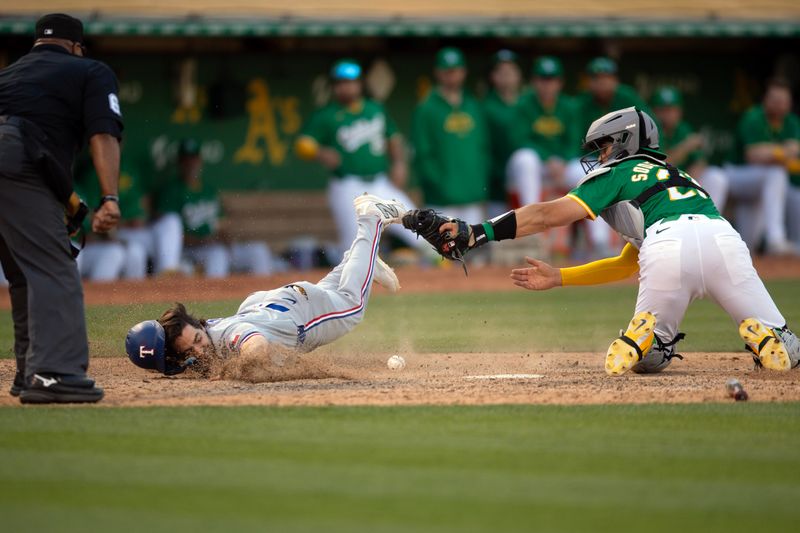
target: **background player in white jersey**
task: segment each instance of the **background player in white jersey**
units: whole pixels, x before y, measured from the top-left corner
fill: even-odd
[[[640,284],[635,314],[624,334],[613,342],[607,352],[605,367],[609,375],[620,375],[631,369],[641,372],[657,372],[668,366],[681,337],[678,327],[690,302],[698,298],[709,297],[720,305],[740,327],[739,332],[759,364],[776,371],[800,365],[800,341],[786,326],[786,322],[755,271],[746,245],[728,222],[720,216],[712,201],[694,180],[665,161],[666,156],[658,151],[658,134],[654,121],[645,113],[631,107],[607,114],[591,123],[583,147],[594,151],[582,160],[590,174],[566,196],[551,202],[531,204],[478,225],[468,226],[464,221],[440,219],[431,224],[443,239],[437,241],[429,232],[419,232],[445,255],[456,259],[471,249],[490,241],[517,238],[600,215],[631,244],[621,257],[599,263],[615,271],[623,263],[639,260]],[[542,264],[531,260],[532,268],[516,270],[511,274],[518,286],[536,290]],[[415,228],[415,222],[427,220],[417,212],[411,212],[403,217],[405,227]]]
[[[378,246],[383,228],[398,222],[406,207],[397,202],[382,200],[374,196],[361,195],[354,202],[358,229],[356,237],[341,263],[316,284],[304,280],[273,290],[255,292],[246,299],[233,316],[207,320],[196,318],[189,314],[182,304],[177,304],[165,312],[159,319],[142,322],[130,329],[126,341],[126,350],[131,361],[142,368],[155,369],[166,374],[177,374],[196,363],[201,370],[237,355],[267,357],[273,352],[284,353],[288,350],[303,353],[332,342],[349,332],[363,319],[373,280],[394,292],[400,287],[394,271],[378,258]]]

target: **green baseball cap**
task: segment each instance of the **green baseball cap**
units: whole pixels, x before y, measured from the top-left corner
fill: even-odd
[[[517,63],[518,57],[516,53],[511,50],[507,49],[502,49],[494,53],[492,57],[492,66],[496,66],[502,63]]]
[[[435,66],[439,69],[450,69],[464,67],[466,66],[464,55],[460,49],[453,47],[446,47],[439,50],[436,55]]]
[[[551,56],[543,56],[536,59],[533,65],[532,72],[533,76],[545,78],[554,78],[563,76],[563,67],[561,62],[558,58]]]
[[[590,75],[607,74],[617,74],[617,63],[608,57],[597,57],[588,63],[586,70]]]
[[[683,101],[682,96],[679,90],[672,86],[662,86],[655,91],[652,97],[651,103],[652,107],[683,106]]]
[[[196,139],[190,138],[185,138],[180,141],[178,149],[178,153],[180,157],[189,156],[195,156],[200,154],[201,148],[200,143]]]
[[[343,59],[337,62],[331,67],[330,76],[333,80],[356,80],[360,78],[361,74],[361,67],[354,59]]]

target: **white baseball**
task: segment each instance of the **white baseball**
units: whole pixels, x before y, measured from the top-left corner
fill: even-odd
[[[389,369],[394,370],[401,370],[406,367],[406,362],[404,358],[398,355],[392,355],[387,361],[387,365]]]

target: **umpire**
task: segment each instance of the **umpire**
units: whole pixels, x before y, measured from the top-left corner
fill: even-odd
[[[89,358],[81,282],[72,253],[65,222],[65,208],[73,191],[72,168],[74,158],[87,139],[103,196],[93,216],[92,229],[96,232],[107,232],[115,227],[120,217],[117,194],[122,124],[115,75],[105,64],[84,58],[83,26],[80,20],[60,13],[43,16],[36,24],[36,39],[31,52],[0,72],[0,251],[0,262],[9,282],[14,328],[17,371],[10,394],[20,396],[22,403],[96,402],[103,398],[103,391],[86,375]]]

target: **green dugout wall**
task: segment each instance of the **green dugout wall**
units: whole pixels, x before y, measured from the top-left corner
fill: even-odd
[[[548,52],[562,57],[567,72],[566,93],[580,91],[582,66],[592,57],[604,52],[619,58],[622,82],[634,85],[647,99],[655,86],[665,83],[675,84],[685,92],[686,118],[697,128],[708,132],[715,160],[722,160],[731,148],[738,114],[758,100],[763,80],[779,72],[798,82],[800,40],[795,36],[740,37],[601,38],[485,37],[288,37],[242,38],[102,36],[89,41],[91,55],[107,62],[117,73],[121,83],[120,96],[126,123],[124,153],[125,163],[153,181],[173,172],[172,162],[177,143],[182,137],[194,137],[201,141],[208,179],[225,189],[312,189],[325,187],[326,176],[316,165],[296,160],[292,151],[293,141],[312,110],[328,98],[326,70],[337,57],[355,57],[367,67],[367,85],[385,104],[403,132],[408,132],[416,100],[429,88],[433,55],[438,47],[452,44],[464,48],[470,65],[469,89],[479,94],[485,91],[485,77],[491,52],[506,46],[519,52],[526,73],[534,56]],[[7,63],[26,51],[31,38],[8,34],[0,39]]]

